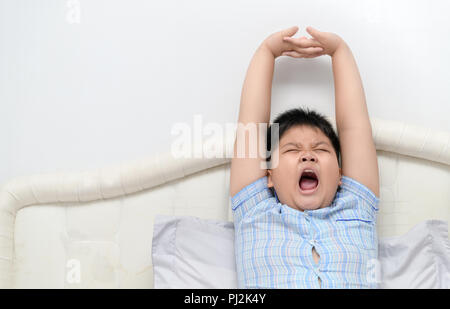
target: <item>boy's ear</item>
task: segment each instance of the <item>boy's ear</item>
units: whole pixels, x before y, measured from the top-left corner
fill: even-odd
[[[267,185],[269,189],[270,188],[273,187],[272,178],[272,172],[269,168],[267,171],[268,183]]]

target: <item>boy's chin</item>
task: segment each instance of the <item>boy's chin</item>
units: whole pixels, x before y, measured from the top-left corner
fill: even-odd
[[[321,208],[321,207],[319,204],[318,206],[316,205],[314,206],[304,206],[301,208],[303,211],[308,210],[308,211],[312,210],[316,210]]]
[[[303,211],[306,210],[315,210],[321,208],[321,203],[317,200],[319,199],[315,198],[310,201],[306,202],[305,201],[298,203],[297,208]],[[316,202],[313,201],[316,200]]]

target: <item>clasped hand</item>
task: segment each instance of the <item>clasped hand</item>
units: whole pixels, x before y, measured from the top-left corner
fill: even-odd
[[[272,34],[264,40],[262,45],[270,50],[276,59],[278,56],[290,56],[296,58],[312,58],[324,55],[329,55],[332,57],[336,51],[345,42],[339,36],[333,33],[319,31],[311,27],[307,27],[306,30],[313,38],[308,38],[304,36],[298,38],[291,38],[298,30],[298,26],[294,26]]]

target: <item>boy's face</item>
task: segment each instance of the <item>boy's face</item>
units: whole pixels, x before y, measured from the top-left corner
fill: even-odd
[[[304,125],[290,128],[282,137],[276,150],[271,155],[278,158],[278,166],[274,169],[268,169],[268,188],[273,186],[281,203],[299,210],[312,210],[329,206],[333,200],[340,184],[341,170],[338,165],[337,156],[330,140],[320,129]],[[302,182],[302,186],[300,186],[301,174],[305,167],[315,169],[318,182],[316,187],[314,181],[310,181],[312,189],[306,190],[307,182]],[[325,142],[325,143],[314,146],[317,142]],[[287,143],[298,144],[298,147],[292,144]]]

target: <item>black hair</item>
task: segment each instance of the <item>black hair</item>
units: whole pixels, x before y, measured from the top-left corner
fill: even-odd
[[[282,113],[277,116],[273,123],[279,123],[279,136],[278,141],[274,141],[273,149],[271,149],[271,133],[272,125],[270,125],[267,131],[267,151],[274,151],[278,145],[277,144],[285,133],[291,128],[296,126],[305,125],[313,128],[317,128],[322,131],[324,135],[328,137],[335,151],[337,157],[339,168],[341,165],[340,144],[339,139],[330,122],[321,114],[313,110],[300,108],[293,108]],[[270,162],[271,156],[266,159],[266,162]]]

